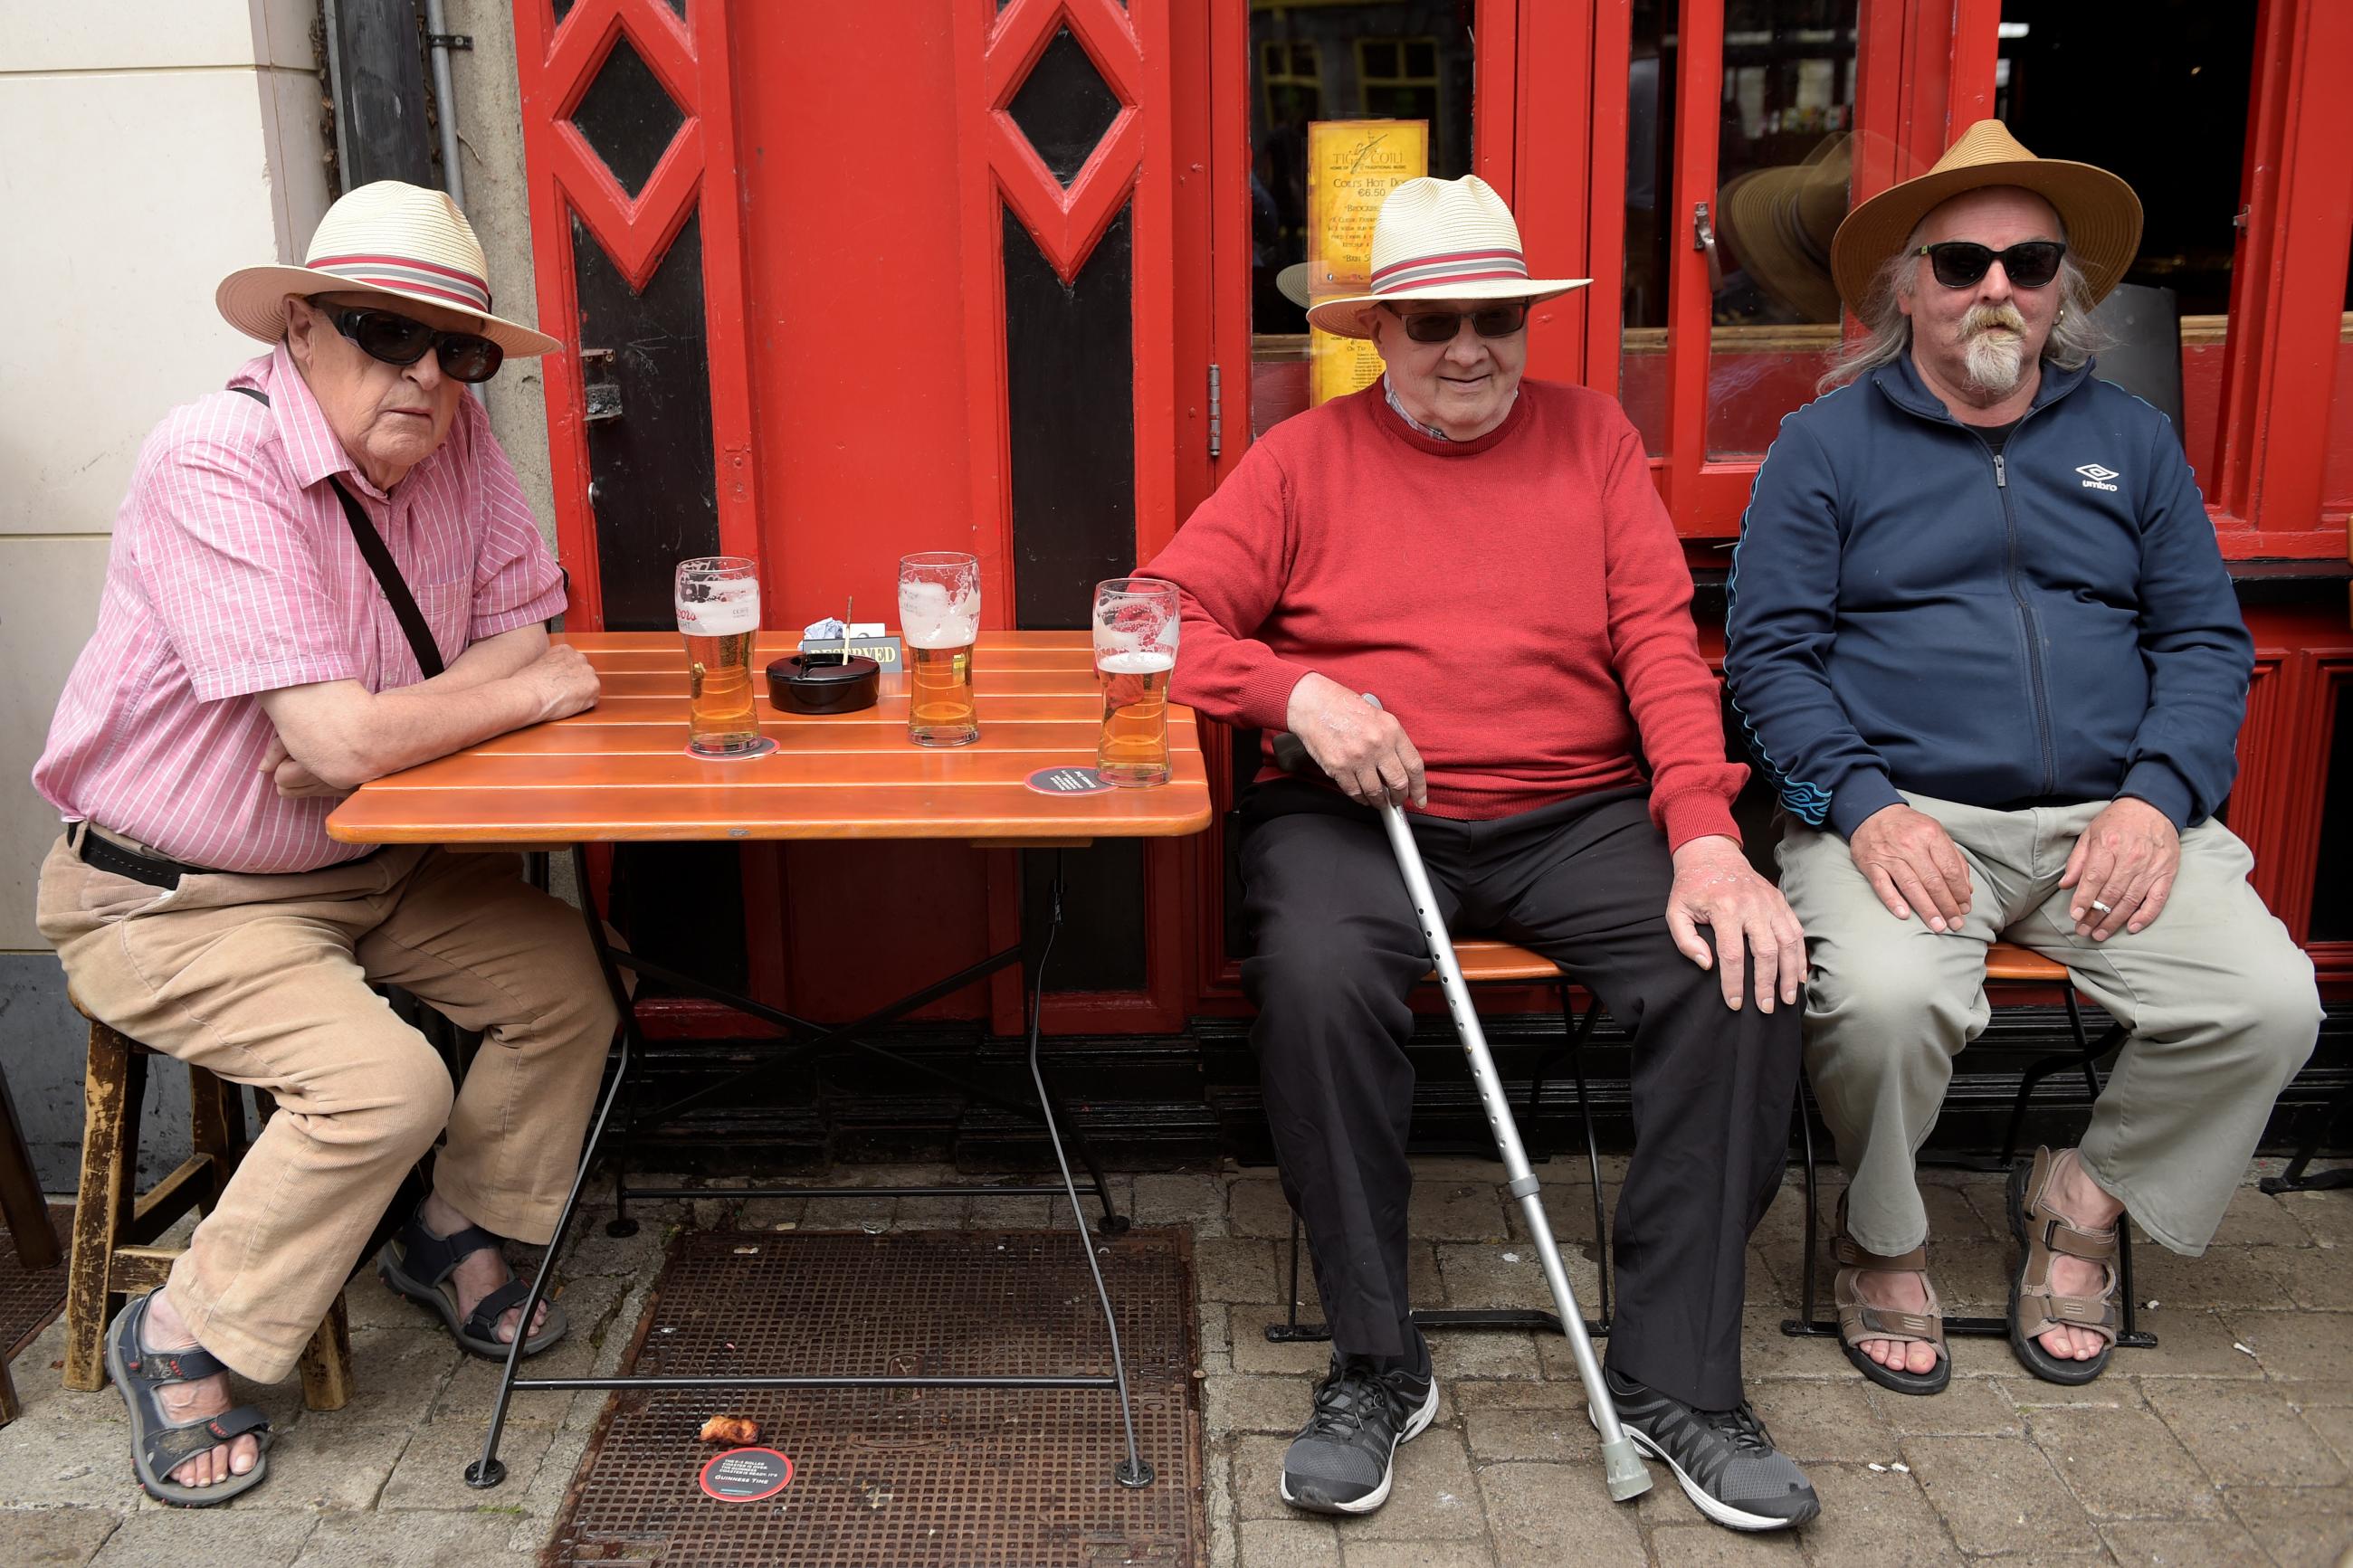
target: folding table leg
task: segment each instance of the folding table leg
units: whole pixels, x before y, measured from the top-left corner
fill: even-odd
[[[1130,1391],[1113,1310],[1096,1256],[1094,1240],[1082,1213],[1077,1187],[1060,1136],[1053,1097],[1049,1092],[1040,1064],[1043,983],[1048,961],[1062,920],[1063,879],[1061,851],[1057,850],[1051,888],[1049,929],[1032,975],[1029,1008],[1028,1065],[1039,1098],[1040,1111],[1071,1205],[1072,1223],[1082,1254],[1089,1268],[1106,1325],[1127,1454],[1113,1468],[1114,1482],[1125,1488],[1141,1488],[1153,1484],[1155,1470],[1140,1455]],[[1099,1169],[1092,1172],[1109,1214],[1108,1188]]]

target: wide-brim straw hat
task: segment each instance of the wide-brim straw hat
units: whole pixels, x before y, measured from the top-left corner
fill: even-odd
[[[1482,179],[1469,174],[1452,181],[1424,177],[1403,181],[1388,195],[1376,219],[1369,260],[1369,292],[1316,301],[1307,313],[1312,326],[1345,338],[1371,338],[1371,318],[1381,307],[1410,300],[1521,300],[1535,303],[1587,286],[1591,279],[1531,279],[1515,221],[1504,202]]]
[[[2137,253],[2142,225],[2142,205],[2123,178],[2091,164],[2038,157],[2015,140],[2002,121],[1988,119],[1971,124],[1927,173],[1890,187],[1855,208],[1840,226],[1832,245],[1832,268],[1841,296],[1860,315],[1881,266],[1905,246],[1920,221],[1943,202],[1970,190],[2003,186],[2021,187],[2042,196],[2057,211],[2065,227],[2070,256],[2084,273],[2092,303],[2103,298],[2119,282]]]
[[[1836,322],[1840,315],[1840,297],[1831,273],[1831,246],[1847,210],[1852,158],[1851,137],[1842,132],[1823,141],[1801,163],[1748,171],[1725,184],[1720,202],[1724,237],[1742,267],[1766,294],[1809,322]]]
[[[288,296],[362,290],[470,314],[479,320],[477,330],[515,357],[537,356],[563,347],[560,340],[492,313],[485,255],[469,222],[448,194],[396,181],[380,181],[353,189],[333,203],[321,220],[301,267],[274,265],[243,268],[224,278],[216,293],[216,307],[229,323],[253,338],[273,343],[285,335]]]

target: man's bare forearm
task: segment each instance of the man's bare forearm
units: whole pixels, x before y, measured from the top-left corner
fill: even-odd
[[[259,697],[288,754],[320,783],[344,790],[535,722],[577,712],[594,705],[598,691],[595,673],[575,649],[548,649],[509,674],[489,676],[490,660],[478,661],[466,674],[485,677],[467,686],[442,679],[375,694],[351,679],[287,688]]]
[[[406,689],[421,692],[438,692],[463,689],[516,674],[545,653],[550,643],[546,631],[535,624],[518,627],[470,645],[441,674]]]

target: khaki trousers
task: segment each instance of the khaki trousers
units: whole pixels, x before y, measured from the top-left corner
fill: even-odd
[[[83,1008],[142,1044],[274,1095],[278,1108],[169,1276],[172,1297],[204,1347],[247,1378],[275,1382],[291,1369],[406,1173],[446,1131],[433,1177],[438,1193],[479,1226],[530,1244],[550,1243],[617,1019],[578,914],[519,879],[513,857],[396,846],[360,862],[301,874],[186,876],[170,891],[90,867],[60,838],[42,865],[37,916]],[[369,988],[371,981],[402,986],[485,1039],[457,1091],[438,1052]]]
[[[1808,1073],[1849,1177],[1849,1223],[1857,1243],[1873,1253],[1898,1255],[1926,1241],[1928,1222],[1914,1177],[1915,1154],[1935,1126],[1957,1054],[1986,1028],[1985,949],[1999,937],[2066,964],[2079,988],[2131,1032],[2079,1148],[2086,1171],[2161,1245],[2194,1257],[2210,1242],[2280,1092],[2314,1049],[2321,1014],[2312,964],[2246,881],[2253,859],[2244,843],[2212,820],[2183,833],[2179,879],[2160,916],[2138,933],[2119,931],[2102,944],[2074,935],[2060,879],[2075,841],[2107,803],[2000,812],[1907,794],[1906,802],[1942,823],[1968,865],[1973,902],[1959,931],[1938,935],[1917,918],[1897,920],[1878,899],[1838,835],[1788,820],[1778,852],[1783,891],[1808,932],[1811,968],[1806,1024]]]

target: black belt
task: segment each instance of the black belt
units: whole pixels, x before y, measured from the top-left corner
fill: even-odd
[[[132,850],[105,837],[84,823],[74,848],[79,857],[91,867],[166,889],[175,889],[184,876],[206,874],[206,868]]]

